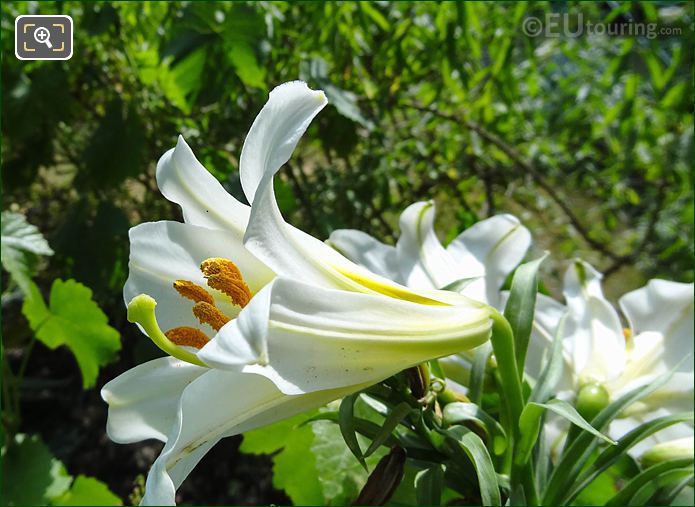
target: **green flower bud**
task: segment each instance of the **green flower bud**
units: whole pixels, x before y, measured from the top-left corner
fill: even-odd
[[[640,459],[644,467],[649,467],[664,461],[680,459],[692,458],[695,451],[694,441],[693,437],[687,437],[657,444],[643,454]]]
[[[610,403],[610,397],[608,392],[601,384],[595,383],[589,383],[581,387],[577,395],[576,408],[579,414],[589,422],[603,409]]]

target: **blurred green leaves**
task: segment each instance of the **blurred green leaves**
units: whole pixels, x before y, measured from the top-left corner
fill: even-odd
[[[71,478],[62,463],[54,457],[38,435],[29,436],[18,433],[15,437],[13,444],[3,449],[3,479],[2,504],[7,505],[44,505],[64,494],[70,486]]]
[[[106,484],[94,478],[81,475],[74,479],[69,475],[62,462],[56,458],[38,435],[17,434],[9,445],[2,448],[3,474],[3,486],[0,499],[3,505],[15,506],[26,505],[122,505],[121,500],[110,491]]]
[[[100,367],[113,360],[121,345],[119,332],[108,325],[108,318],[92,299],[92,290],[73,280],[62,281],[58,279],[53,282],[50,293],[49,302],[47,306],[37,286],[32,284],[31,289],[25,300],[22,310],[37,338],[48,347],[52,349],[65,345],[72,351],[76,358],[82,374],[84,388],[94,387]]]

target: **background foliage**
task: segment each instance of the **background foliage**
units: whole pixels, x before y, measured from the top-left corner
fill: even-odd
[[[2,7],[2,67],[3,295],[3,425],[5,466],[13,454],[39,468],[28,476],[41,495],[30,502],[79,503],[81,494],[110,494],[95,476],[126,502],[137,499],[141,481],[159,445],[117,446],[104,437],[105,406],[92,388],[158,353],[126,320],[120,291],[127,276],[128,228],[142,221],[179,218],[181,212],[158,194],[154,178],[155,160],[183,134],[203,164],[239,199],[238,158],[244,136],[272,86],[297,77],[325,90],[331,104],[317,119],[276,184],[281,206],[288,220],[322,239],[336,228],[358,228],[391,242],[396,237],[399,211],[414,200],[435,199],[441,238],[450,238],[480,218],[503,212],[514,212],[533,232],[536,251],[552,250],[542,278],[552,293],[570,257],[580,255],[607,273],[607,292],[614,298],[655,276],[692,282],[693,45],[692,4],[683,2],[509,3],[398,2],[287,3],[123,2],[3,2]],[[248,455],[238,455],[236,438],[213,450],[181,490],[181,501],[250,503],[316,501],[319,497],[297,498],[281,473],[271,480],[269,452],[285,448],[272,459],[276,472],[297,445],[321,447],[321,422],[270,449],[268,442],[244,442]],[[66,13],[75,19],[74,57],[67,62],[23,62],[14,58],[14,17],[29,13]],[[523,19],[552,12],[609,24],[649,22],[681,31],[669,37],[529,37],[520,30]],[[340,453],[335,450],[306,464],[313,486],[304,493],[341,502],[363,481],[359,467],[341,484],[310,471]],[[79,307],[90,317],[76,323],[72,316]]]

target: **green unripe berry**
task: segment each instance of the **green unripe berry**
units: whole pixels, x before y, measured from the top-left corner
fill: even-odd
[[[601,384],[595,383],[589,383],[580,388],[577,397],[576,408],[580,415],[590,422],[602,409],[609,405],[610,397],[608,392]]]

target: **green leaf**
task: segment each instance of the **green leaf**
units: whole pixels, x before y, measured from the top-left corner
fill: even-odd
[[[383,424],[379,432],[373,440],[365,452],[363,457],[367,457],[369,456],[388,440],[394,430],[403,419],[411,412],[412,408],[407,402],[402,402],[390,411]]]
[[[593,434],[585,432],[577,436],[571,444],[565,449],[550,478],[543,497],[543,504],[553,505],[561,503],[561,499],[570,492],[570,487],[598,445]],[[674,373],[669,373],[660,377],[648,384],[635,388],[614,401],[599,413],[591,422],[593,427],[601,431],[627,407],[632,404],[647,396],[667,383]]]
[[[25,294],[29,292],[30,281],[33,274],[38,255],[50,255],[54,253],[37,227],[27,222],[24,215],[3,210],[1,217],[1,223],[0,254],[2,265]]]
[[[493,452],[498,455],[503,453],[507,445],[507,437],[505,432],[501,425],[492,417],[484,411],[478,405],[471,403],[455,402],[447,404],[444,408],[442,419],[445,424],[449,425],[460,424],[467,421],[472,421],[477,423],[491,438]]]
[[[546,253],[543,257],[519,266],[514,275],[508,300],[505,307],[504,316],[508,320],[514,335],[517,366],[520,375],[523,375],[526,354],[532,329],[538,285],[538,271],[541,264],[549,254]]]
[[[3,505],[45,505],[68,490],[72,479],[61,462],[53,456],[51,452],[38,435],[29,436],[22,434],[16,434],[14,440],[7,449],[3,449],[3,486],[0,496]]]
[[[521,439],[516,449],[515,462],[518,464],[524,464],[528,461],[539,434],[541,416],[545,410],[550,410],[566,419],[578,427],[615,446],[616,442],[601,433],[588,423],[576,410],[573,406],[563,400],[553,399],[545,403],[529,402],[525,407],[519,420]]]
[[[560,320],[554,337],[549,359],[535,384],[529,397],[529,401],[542,403],[546,401],[551,397],[556,386],[562,374],[563,362],[563,347],[562,343],[564,336],[564,331],[567,314],[564,314]]]
[[[468,396],[471,401],[476,404],[480,404],[482,399],[482,395],[484,387],[485,374],[488,361],[492,352],[492,348],[490,343],[485,343],[474,350],[474,355],[471,370],[469,392]]]
[[[686,472],[692,473],[693,458],[688,458],[684,459],[673,460],[660,463],[645,470],[629,481],[627,485],[610,500],[604,505],[609,506],[633,505],[632,500],[634,495],[638,493],[641,488],[663,475],[675,470],[682,469]]]
[[[341,434],[347,446],[361,465],[367,470],[366,462],[358,441],[355,426],[353,411],[354,405],[359,393],[357,393],[345,397],[341,402],[339,410],[339,419],[338,421]]]
[[[496,472],[490,456],[482,440],[473,432],[461,426],[456,426],[447,430],[440,430],[447,438],[445,442],[453,452],[455,456],[460,456],[462,452],[473,465],[476,471],[481,496],[482,504],[486,506],[490,505],[497,506],[501,505],[501,500]]]
[[[273,454],[273,487],[284,490],[295,505],[308,505],[345,504],[354,498],[367,480],[367,473],[355,459],[345,444],[338,426],[338,413],[323,408],[320,412],[315,410],[244,434],[244,439],[240,448],[243,452],[253,454]],[[370,466],[374,466],[386,452],[379,449],[365,461]],[[380,429],[374,422],[358,418],[354,419],[368,425],[375,436]],[[361,414],[363,408],[360,401],[354,408]],[[366,445],[367,440],[359,435],[358,440],[362,445]],[[311,420],[313,424],[305,424]]]
[[[119,333],[108,324],[108,318],[92,299],[92,291],[87,287],[73,280],[55,280],[52,285],[48,308],[37,287],[32,283],[30,294],[25,300],[22,310],[37,338],[49,348],[54,349],[65,344],[75,355],[82,374],[84,388],[94,387],[100,367],[112,361],[121,346]]]
[[[311,450],[316,460],[317,475],[322,487],[325,499],[323,504],[346,505],[354,499],[367,481],[368,473],[354,457],[352,452],[346,445],[341,436],[341,431],[337,425],[327,422],[318,422],[311,425],[314,435],[314,440],[311,446]],[[365,460],[368,469],[375,467],[382,457],[387,454],[387,450],[383,448],[378,450]],[[359,435],[357,439],[359,444],[366,445],[368,441]],[[356,405],[356,410],[360,405]]]
[[[619,439],[616,445],[608,448],[602,452],[594,462],[577,478],[572,487],[572,491],[567,496],[567,502],[571,502],[593,481],[605,470],[611,466],[627,453],[633,446],[657,432],[667,427],[683,422],[692,422],[693,418],[693,412],[688,412],[660,417],[645,423],[632,430]]]
[[[52,502],[53,505],[66,506],[98,505],[103,506],[114,506],[123,505],[121,499],[111,492],[107,485],[95,478],[79,475],[75,480],[69,490]]]
[[[228,57],[235,70],[237,75],[245,85],[262,89],[265,88],[265,68],[259,65],[256,55],[252,47],[244,41],[240,40],[236,40],[230,43],[228,50]]]
[[[440,463],[417,473],[415,480],[415,487],[417,502],[418,505],[440,505],[444,479],[444,468]]]
[[[322,505],[325,501],[323,487],[319,479],[316,458],[311,450],[315,438],[313,430],[309,425],[290,430],[282,451],[273,457],[273,486],[279,489],[283,489],[292,500],[295,505]]]
[[[311,446],[314,441],[314,434],[310,426],[303,426],[302,423],[319,412],[314,410],[244,434],[240,450],[248,454],[270,454],[277,453],[273,457],[273,486],[286,492],[295,505],[317,505],[325,503],[322,486],[317,476],[316,459],[311,451]]]

